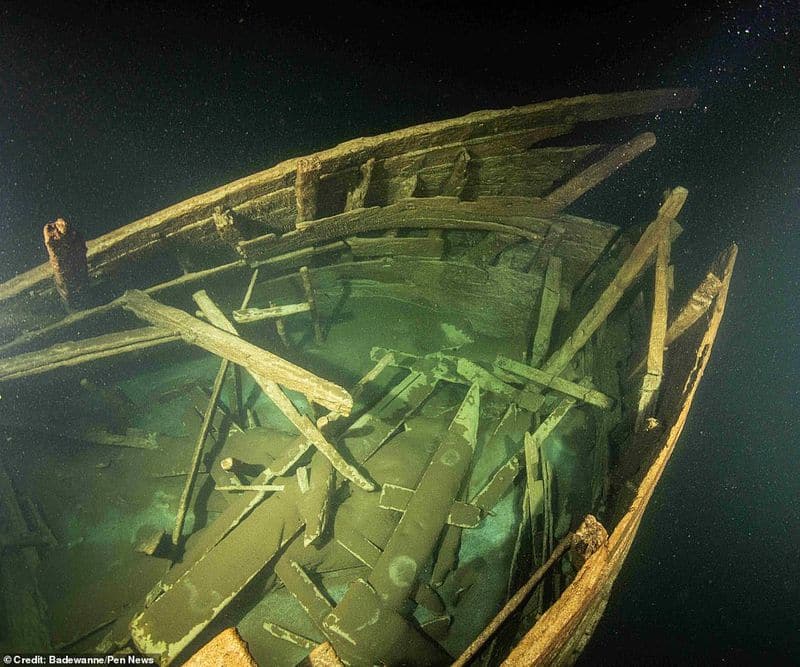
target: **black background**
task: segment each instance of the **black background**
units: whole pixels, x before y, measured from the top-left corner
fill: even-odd
[[[563,96],[664,86],[698,86],[702,96],[694,109],[646,120],[660,141],[652,151],[578,204],[576,210],[623,225],[653,217],[664,188],[683,184],[691,192],[681,220],[687,230],[672,255],[686,284],[696,284],[711,254],[735,239],[741,248],[726,320],[682,440],[653,499],[603,620],[583,659],[585,664],[778,664],[800,662],[800,458],[798,438],[798,220],[800,206],[800,6],[796,2],[620,3],[608,8],[601,5],[420,2],[413,7],[387,2],[314,5],[298,1],[280,10],[246,2],[203,5],[112,3],[62,3],[56,6],[0,2],[0,280],[44,260],[40,227],[57,216],[68,217],[92,237],[183,199],[275,163],[349,139],[487,108],[500,108]]]

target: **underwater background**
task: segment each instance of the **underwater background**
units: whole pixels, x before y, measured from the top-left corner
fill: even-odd
[[[168,205],[289,158],[350,139],[488,108],[501,108],[564,96],[669,86],[692,86],[701,89],[696,107],[646,121],[659,140],[655,148],[578,202],[571,210],[621,225],[647,220],[665,188],[683,184],[691,194],[680,218],[685,230],[674,256],[683,284],[697,284],[713,254],[732,240],[741,247],[725,321],[683,437],[653,498],[604,616],[582,659],[582,664],[782,664],[800,662],[800,425],[797,387],[800,267],[800,9],[795,2],[627,3],[611,8],[568,5],[421,3],[412,8],[388,2],[268,9],[257,3],[217,3],[203,8],[106,2],[46,4],[6,2],[0,4],[0,280],[42,261],[41,225],[60,216],[73,220],[89,239]]]

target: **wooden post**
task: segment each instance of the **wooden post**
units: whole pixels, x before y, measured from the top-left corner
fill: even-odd
[[[663,374],[663,362],[668,313],[669,285],[668,279],[669,267],[670,243],[667,229],[658,245],[655,269],[654,299],[652,313],[645,375],[642,380],[635,426],[636,432],[641,430],[647,418],[652,415],[654,405],[660,386]]]
[[[296,222],[300,223],[315,220],[317,212],[317,192],[320,179],[321,162],[315,157],[298,160],[296,171],[295,194],[297,213]]]
[[[561,289],[561,259],[552,255],[548,263],[541,295],[538,322],[531,349],[530,365],[534,367],[539,366],[549,350],[551,334],[555,316],[559,306]]]
[[[123,297],[124,306],[141,318],[175,331],[186,340],[245,368],[252,375],[272,379],[291,389],[304,393],[311,400],[333,410],[349,414],[352,404],[352,399],[346,390],[236,336],[204,322],[178,309],[158,303],[140,291],[130,290]]]
[[[89,286],[89,280],[87,260],[87,246],[80,232],[72,225],[62,218],[46,224],[43,229],[44,243],[48,253],[50,266],[52,267],[55,286],[58,293],[68,310],[77,309],[85,305],[86,292]]]
[[[291,342],[286,331],[285,323],[282,316],[274,317],[275,323],[276,331],[283,345],[287,348],[291,346]],[[270,309],[276,309],[281,308],[271,301],[269,303]]]
[[[302,266],[299,271],[302,282],[306,300],[309,305],[313,323],[315,340],[319,345],[323,340],[323,331],[320,322],[313,285],[310,272],[307,266]]]

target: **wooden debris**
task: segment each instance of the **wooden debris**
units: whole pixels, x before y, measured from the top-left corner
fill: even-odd
[[[0,618],[3,627],[4,651],[13,651],[26,653],[39,652],[48,652],[52,650],[48,626],[48,613],[46,604],[38,586],[37,573],[40,561],[35,547],[20,544],[18,549],[7,550],[0,554],[0,588],[5,608],[5,619]],[[5,527],[9,534],[18,536],[29,535],[31,531],[17,498],[13,483],[0,459],[0,526]]]
[[[310,488],[309,473],[309,466],[299,466],[296,470],[296,479],[301,493],[306,494]]]
[[[12,357],[0,359],[0,382],[48,372],[61,368],[75,366],[98,360],[142,350],[180,340],[180,335],[165,328],[154,326],[98,336],[75,342],[60,343],[40,351],[27,353]]]
[[[323,455],[319,453],[313,457],[310,467],[311,471],[308,490],[304,495],[300,509],[305,525],[303,544],[307,547],[319,540],[325,530],[328,519],[332,493],[334,488],[335,476],[334,469],[329,460]]]
[[[530,268],[530,271],[541,274],[545,274],[551,258],[554,254],[557,247],[565,231],[565,225],[554,221],[549,227]]]
[[[284,320],[282,317],[276,317],[275,320],[275,325],[276,331],[283,345],[287,348],[291,346],[291,340],[289,339]],[[270,301],[269,304],[271,310],[278,307],[274,302]]]
[[[269,319],[278,319],[310,311],[311,307],[309,303],[297,303],[284,305],[272,306],[268,308],[247,308],[234,311],[232,315],[235,323],[249,323]]]
[[[495,363],[498,368],[526,379],[543,387],[548,387],[560,393],[577,399],[603,409],[610,409],[615,404],[613,399],[588,385],[582,385],[548,373],[502,356],[498,356]]]
[[[304,292],[312,318],[315,340],[318,345],[323,342],[323,332],[317,307],[315,293],[310,271],[307,266],[302,266],[299,271]]]
[[[655,268],[654,300],[652,310],[646,367],[640,391],[635,427],[636,431],[640,431],[648,417],[653,414],[654,404],[660,387],[663,374],[663,362],[668,314],[669,288],[668,280],[670,245],[667,230],[658,246]]]
[[[532,344],[530,359],[530,365],[534,367],[539,366],[549,350],[551,334],[556,313],[560,302],[561,286],[561,259],[552,255],[548,263],[541,295],[537,327]]]
[[[229,492],[247,492],[263,494],[284,491],[285,487],[284,485],[251,484],[238,484],[236,485],[222,485],[214,487],[216,491]]]
[[[312,651],[320,645],[319,643],[295,633],[274,623],[265,622],[262,627],[271,635],[281,640],[286,641],[307,650]]]
[[[55,221],[46,224],[43,229],[44,243],[48,253],[50,266],[52,270],[55,287],[65,306],[70,310],[81,307],[85,302],[89,285],[89,278],[87,260],[87,246],[77,227],[60,218]]]
[[[489,513],[491,510],[509,490],[520,471],[521,467],[519,456],[515,454],[504,464],[497,469],[492,475],[488,482],[484,486],[473,498],[469,504],[477,507],[484,513]]]
[[[573,535],[572,544],[570,550],[570,559],[576,570],[580,569],[588,558],[608,542],[608,533],[602,524],[592,515],[587,515],[582,523]]]
[[[179,545],[181,538],[184,524],[207,436],[212,425],[229,364],[229,359],[223,359],[220,364],[196,442],[190,466],[190,474],[186,477],[176,516],[175,525],[172,532],[172,542],[175,547]],[[209,321],[222,330],[236,335],[233,329],[221,314],[216,306],[203,289],[193,295],[193,299],[205,314]],[[256,276],[255,272],[244,297],[243,306],[244,308],[251,297]]]
[[[379,506],[383,508],[401,512],[405,512],[414,495],[414,490],[387,483],[382,485]],[[454,501],[446,520],[448,525],[464,528],[476,528],[482,518],[480,508],[460,501]]]
[[[331,409],[348,414],[352,406],[352,399],[344,389],[238,337],[199,320],[180,310],[158,303],[140,291],[130,290],[123,297],[125,307],[141,318],[160,325],[179,333],[184,339],[241,366],[253,374],[272,379],[291,389],[304,393],[308,399]]]
[[[448,431],[424,473],[396,528],[368,579],[370,585],[378,591],[383,604],[392,609],[400,609],[417,577],[419,571],[430,554],[450,512],[453,501],[457,495],[469,466],[476,442],[479,413],[479,385],[473,385],[468,392]]]
[[[297,160],[295,187],[295,196],[297,212],[296,222],[300,223],[313,220],[317,217],[317,193],[320,179],[321,163],[316,157]]]
[[[455,383],[469,385],[477,383],[482,390],[498,395],[518,404],[528,410],[536,397],[509,385],[475,363],[468,359],[442,353],[434,353],[421,357],[411,354],[379,347],[373,347],[370,354],[373,361],[389,354],[393,356],[390,365],[427,374],[442,380]]]
[[[325,437],[306,415],[301,414],[276,383],[251,370],[251,374],[266,395],[280,410],[298,430],[300,434],[318,449],[331,463],[338,472],[364,490],[371,491],[375,489],[375,485],[354,465],[348,462]]]
[[[168,551],[168,546],[170,539],[165,530],[156,530],[136,545],[135,550],[140,553],[150,556],[157,556]]]
[[[375,380],[392,362],[394,358],[392,354],[388,352],[377,360],[375,366],[362,377],[354,386],[350,392],[354,402],[358,400],[367,385]],[[332,412],[317,419],[317,428],[322,430],[342,417],[341,413]]]
[[[322,630],[323,621],[333,608],[332,603],[311,579],[301,565],[290,557],[289,552],[279,559],[275,565],[275,573],[291,594],[299,603],[315,625]]]
[[[503,250],[512,244],[519,241],[519,237],[515,234],[496,232],[488,232],[473,246],[467,250],[463,257],[464,260],[473,262],[479,265],[492,265]]]
[[[361,179],[357,186],[352,190],[347,193],[345,211],[349,211],[363,208],[368,195],[374,167],[376,162],[374,158],[370,158],[360,166]]]
[[[542,368],[544,372],[553,375],[558,375],[565,369],[574,356],[597,330],[618,303],[625,291],[636,279],[667,232],[671,223],[680,211],[688,194],[684,188],[678,187],[671,191],[660,208],[657,218],[648,226],[629,256],[622,265],[616,275],[597,301],[558,350],[552,354]]]
[[[216,521],[193,538],[182,562],[175,564],[152,596],[153,602],[132,623],[132,634],[137,647],[145,653],[175,656],[205,628],[216,616],[274,556],[278,550],[301,531],[302,522],[296,509],[302,497],[296,484],[288,485],[283,493],[267,497],[263,494],[247,494],[229,505]],[[436,386],[436,381],[413,373],[402,381],[370,411],[353,423],[343,441],[357,463],[365,462],[429,396]],[[277,476],[285,474],[308,450],[311,444],[299,435],[293,444],[254,483],[267,483]],[[190,600],[206,600],[207,604],[189,605]],[[228,567],[229,562],[237,562],[237,568]]]
[[[221,632],[184,663],[184,667],[259,667],[250,653],[247,645],[243,640],[234,626]]]

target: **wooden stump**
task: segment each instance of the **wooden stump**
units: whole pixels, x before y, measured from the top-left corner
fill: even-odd
[[[85,241],[79,231],[61,217],[55,221],[46,224],[43,229],[44,243],[47,249],[50,264],[53,270],[53,276],[56,289],[68,310],[79,309],[85,305],[89,281],[87,259],[87,247]]]

